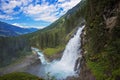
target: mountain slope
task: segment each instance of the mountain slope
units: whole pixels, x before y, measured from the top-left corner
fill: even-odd
[[[5,23],[0,21],[0,36],[16,36],[29,33],[36,31],[38,30],[35,28],[22,28],[12,25]]]
[[[0,48],[1,46],[0,50],[1,54],[0,52],[0,59],[1,67],[4,66],[5,66],[11,63],[17,59],[19,59],[19,57],[26,55],[29,53],[31,53],[30,47],[32,46],[40,49],[44,51],[47,56],[48,54],[48,58],[49,57],[54,54],[56,53],[60,53],[64,49],[65,45],[75,31],[79,25],[81,25],[82,22],[83,24],[83,19],[79,13],[81,11],[81,7],[80,6],[76,9],[75,10],[77,11],[73,11],[73,13],[68,14],[70,15],[66,15],[66,14],[56,21],[46,28],[43,29],[33,33],[27,34],[21,36],[15,37],[0,37]],[[7,25],[4,23],[3,23],[3,24]],[[82,4],[81,2],[80,4]],[[74,10],[74,8],[72,9]]]

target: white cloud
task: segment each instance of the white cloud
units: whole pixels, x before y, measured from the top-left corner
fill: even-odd
[[[43,16],[45,15],[41,16],[43,15],[40,16],[35,18],[36,22],[37,21],[41,20],[49,22],[53,22],[57,19],[59,19],[55,16],[48,16],[50,15]]]
[[[63,13],[65,13],[70,9],[79,3],[81,0],[68,0],[64,2],[63,2],[60,4],[58,4],[58,7],[63,8]],[[59,0],[60,2],[65,0]]]
[[[42,29],[46,27],[47,26],[39,26],[35,28]]]
[[[7,15],[1,15],[0,13],[0,19],[11,20],[15,19],[11,16]]]
[[[56,15],[57,10],[56,6],[52,5],[48,5],[48,3],[45,3],[41,5],[38,4],[34,6],[33,4],[32,6],[32,4],[27,7],[24,8],[24,13],[29,16],[30,16],[35,20],[41,20],[51,22],[55,21],[58,17]]]
[[[23,6],[26,6],[34,0],[20,0],[17,2],[21,2]]]
[[[45,6],[35,5],[34,7],[31,3],[29,6],[24,8],[24,13],[30,15],[35,15],[40,13],[44,13],[42,12],[48,8]]]
[[[28,28],[28,26],[22,26],[22,25],[18,23],[14,23],[11,25],[17,26],[23,28]]]
[[[0,6],[0,10],[3,11],[4,15],[0,15],[0,18],[3,19],[8,19],[9,20],[14,19],[13,16],[17,14],[18,14],[23,11],[22,8],[23,10],[23,6],[29,5],[27,4],[29,3],[33,0],[1,0],[0,3],[1,1]],[[17,11],[13,10],[17,7],[21,8]],[[8,16],[6,18],[3,16]]]
[[[46,27],[47,26],[31,26],[26,28],[33,28],[42,29]]]
[[[19,14],[21,12],[23,12],[23,14],[34,19],[34,20],[38,20],[36,21],[40,20],[48,22],[52,22],[54,21],[64,14],[70,9],[80,2],[80,0],[58,0],[58,2],[54,4],[50,4],[47,2],[45,1],[47,0],[42,0],[42,4],[37,4],[41,1],[39,0],[34,0],[37,2],[31,3],[33,0],[1,0],[0,10],[1,10],[5,13],[4,15],[0,15],[0,18],[3,19],[14,19],[13,16]],[[13,10],[17,7],[21,8],[17,11]],[[62,7],[63,10],[59,11]],[[7,1],[9,2],[6,2]]]
[[[30,5],[25,7],[24,9],[24,13],[28,16],[32,17],[33,19],[38,21],[39,20],[50,22],[54,22],[56,20],[61,16],[64,14],[70,9],[80,2],[80,0],[58,0],[58,3],[49,5],[47,2],[43,1],[43,3],[41,5],[37,4],[36,5],[30,4]],[[63,11],[59,12],[60,7],[61,9],[62,7]],[[62,3],[59,3],[60,2]]]
[[[47,26],[29,26],[23,25],[19,23],[14,23],[11,25],[17,26],[23,28],[33,28],[42,29],[46,27]],[[23,24],[25,24],[24,22]]]
[[[4,13],[9,14],[14,12],[14,10],[13,10],[16,6],[20,6],[22,4],[19,2],[14,0],[10,0],[9,3],[7,3],[4,1],[2,1],[2,4],[1,9],[2,9]]]

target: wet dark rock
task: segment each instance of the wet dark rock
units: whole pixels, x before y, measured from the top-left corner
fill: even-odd
[[[50,62],[57,59],[61,59],[61,58],[63,54],[62,55],[63,51],[60,52],[55,54],[51,56],[47,56],[48,61]]]
[[[80,69],[79,80],[97,80],[95,78],[88,67],[87,68],[86,61],[86,57],[85,59],[86,50],[85,52],[83,47],[87,41],[86,40],[85,35],[86,37],[85,27],[81,35],[81,47],[82,49],[81,53],[82,57],[80,63]],[[77,80],[77,79],[76,78],[76,80]]]

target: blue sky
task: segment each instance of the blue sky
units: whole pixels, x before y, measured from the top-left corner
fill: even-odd
[[[30,27],[39,28],[43,28],[49,25],[63,15],[70,9],[80,2],[80,0],[0,0],[0,21],[6,22],[10,24],[16,25],[24,28],[32,28]]]

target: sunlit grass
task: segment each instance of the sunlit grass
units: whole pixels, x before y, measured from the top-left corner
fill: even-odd
[[[64,46],[58,46],[60,47],[52,48],[48,48],[44,49],[44,53],[48,56],[51,56],[60,52],[64,50]]]

